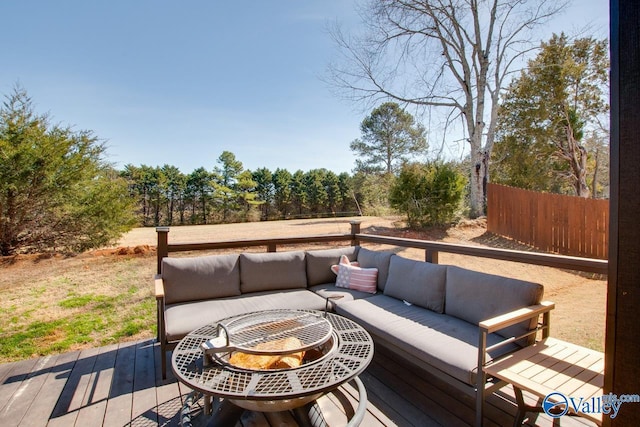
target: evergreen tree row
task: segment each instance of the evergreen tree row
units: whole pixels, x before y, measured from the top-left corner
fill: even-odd
[[[347,173],[336,174],[325,169],[315,169],[305,172],[298,170],[293,173],[279,168],[272,172],[265,167],[254,171],[246,170],[232,152],[224,151],[217,160],[217,165],[211,171],[201,167],[187,174],[183,173],[175,166],[167,165],[160,167],[126,165],[120,174],[128,183],[130,195],[135,199],[140,224],[144,226],[209,224],[307,217],[353,215],[358,213],[353,187],[353,178]]]

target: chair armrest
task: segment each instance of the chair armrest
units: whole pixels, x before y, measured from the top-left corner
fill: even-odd
[[[164,299],[164,286],[162,276],[158,274],[154,277],[155,291],[155,296],[157,300],[161,300]]]
[[[548,301],[544,301],[537,305],[522,308],[479,322],[479,328],[488,334],[504,328],[538,316],[548,312],[555,308],[555,303]]]

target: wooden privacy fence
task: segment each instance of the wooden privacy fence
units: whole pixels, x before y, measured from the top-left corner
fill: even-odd
[[[487,231],[504,236],[545,251],[574,256],[602,259],[608,258],[609,201],[537,192],[494,184],[487,184]]]

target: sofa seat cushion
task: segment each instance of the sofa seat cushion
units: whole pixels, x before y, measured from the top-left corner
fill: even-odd
[[[363,298],[368,298],[374,296],[371,293],[359,291],[353,289],[338,287],[333,283],[328,283],[310,287],[309,289],[323,298],[334,297],[342,297],[329,302],[330,307],[334,307],[335,305]]]
[[[343,247],[345,248],[308,251],[306,253],[306,263],[307,285],[310,287],[327,283],[334,282],[336,277],[334,273],[331,269],[332,266],[338,263],[342,255],[346,255],[350,262],[357,260],[357,255],[359,248],[358,246]]]
[[[282,290],[280,291],[257,292],[230,298],[224,298],[180,304],[168,305],[165,310],[165,320],[166,334],[168,341],[177,341],[195,329],[227,317],[255,311],[277,309],[303,309],[324,310],[325,300],[321,297],[308,290]]]
[[[336,312],[357,322],[371,333],[372,337],[377,337],[429,365],[469,385],[475,385],[478,353],[477,348],[479,336],[478,326],[448,315],[438,313],[413,305],[407,305],[400,300],[384,295],[377,295],[369,298],[356,300],[336,305]],[[517,349],[515,345],[506,345],[488,356],[488,360]],[[487,344],[489,346],[505,339],[497,334],[488,335]]]
[[[214,255],[208,256],[177,258],[164,258],[162,262],[162,275],[165,294],[165,304],[171,304],[182,302],[234,296],[240,295],[240,272],[238,255]]]
[[[260,253],[244,253],[240,255],[240,287],[242,294],[246,293],[288,289],[307,288],[307,278],[305,258],[305,253],[301,251],[290,251],[288,252]]]

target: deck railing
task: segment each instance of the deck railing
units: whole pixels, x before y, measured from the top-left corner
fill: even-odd
[[[169,227],[156,227],[158,241],[157,250],[157,272],[161,272],[162,259],[173,252],[195,251],[239,248],[264,246],[268,252],[276,252],[277,246],[349,241],[351,245],[358,245],[362,243],[372,243],[389,245],[399,247],[421,249],[425,251],[425,261],[434,263],[438,263],[438,256],[441,252],[496,259],[592,273],[607,274],[608,268],[608,262],[604,260],[533,252],[483,247],[424,240],[401,238],[360,233],[360,221],[351,221],[351,232],[347,234],[336,234],[241,240],[211,242],[201,243],[185,243],[169,244],[168,239]]]

